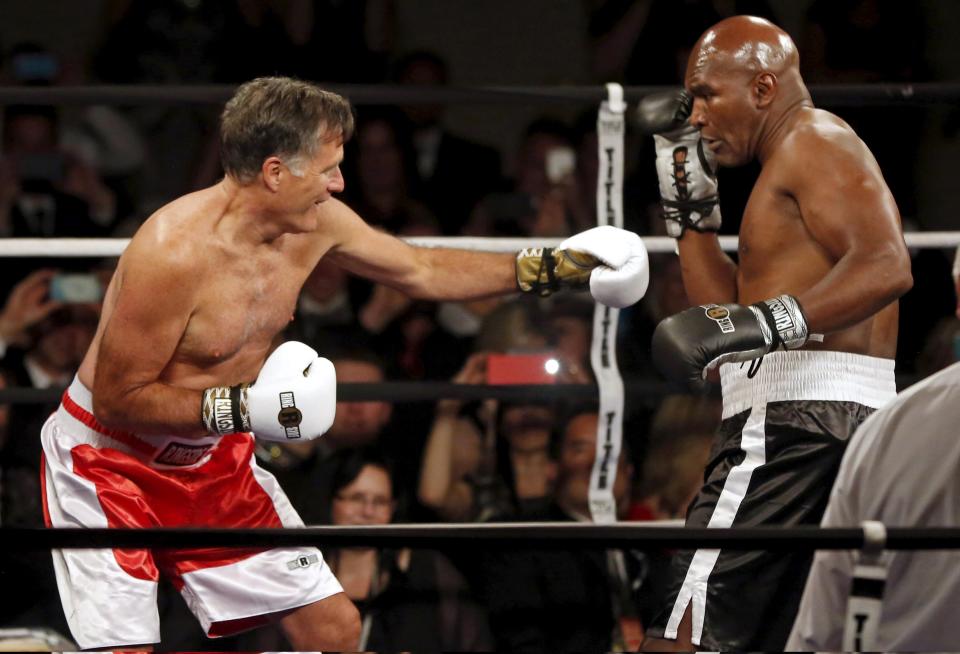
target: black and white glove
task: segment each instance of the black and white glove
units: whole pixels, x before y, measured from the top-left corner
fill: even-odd
[[[794,296],[783,295],[747,306],[734,304],[696,306],[662,320],[655,330],[652,341],[653,360],[656,366],[668,379],[696,387],[701,386],[708,371],[724,363],[750,361],[778,349],[794,349],[802,347],[810,337],[806,320],[801,307]]]
[[[700,232],[717,232],[722,225],[717,190],[716,165],[713,153],[704,146],[699,130],[688,123],[692,107],[692,98],[684,89],[647,95],[639,103],[634,116],[635,125],[644,133],[653,135],[656,152],[656,165],[662,205],[668,235],[680,239],[687,228]]]

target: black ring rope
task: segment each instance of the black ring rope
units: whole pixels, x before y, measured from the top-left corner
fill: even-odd
[[[598,103],[608,97],[603,85],[585,86],[444,87],[427,88],[396,85],[365,85],[333,84],[326,87],[347,97],[356,105],[399,104],[474,104],[529,105]],[[92,85],[44,87],[0,86],[0,104],[82,105],[97,104],[124,105],[163,104],[223,104],[235,90],[235,85]],[[918,83],[819,84],[809,86],[814,101],[825,106],[929,105],[954,104],[960,102],[960,82],[922,82]],[[662,86],[626,86],[624,90],[624,99],[633,102],[648,94],[670,88]]]
[[[386,401],[398,403],[411,402],[431,402],[440,399],[458,399],[464,401],[495,399],[507,402],[534,401],[544,403],[560,400],[585,401],[596,399],[598,392],[596,384],[514,385],[478,385],[447,382],[415,381],[411,382],[343,383],[337,385],[337,399],[344,401]],[[20,387],[0,388],[0,403],[29,404],[51,404],[59,402],[64,388],[43,389]],[[632,393],[655,400],[668,394],[685,392],[681,387],[653,380],[627,378],[625,382]]]
[[[863,528],[778,527],[692,528],[621,523],[614,525],[551,523],[503,523],[497,524],[388,525],[359,527],[349,526],[326,526],[285,529],[163,528],[139,529],[77,528],[0,528],[0,550],[29,550],[47,548],[109,548],[296,547],[300,546],[339,547],[421,548],[446,550],[481,549],[662,549],[710,549],[783,551],[842,550],[861,549],[866,541]],[[960,527],[888,527],[885,550],[927,550],[960,548]]]

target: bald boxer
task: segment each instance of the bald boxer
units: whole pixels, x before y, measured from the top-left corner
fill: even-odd
[[[45,505],[51,526],[151,527],[156,526],[297,527],[303,524],[272,476],[255,465],[253,437],[284,442],[317,438],[332,425],[336,401],[334,365],[302,342],[275,343],[291,318],[303,283],[322,257],[353,273],[429,300],[469,299],[521,290],[545,295],[559,288],[589,286],[596,299],[620,307],[637,301],[647,286],[646,254],[637,235],[612,228],[598,228],[570,237],[558,249],[532,248],[515,255],[416,248],[371,227],[332,195],[344,189],[340,166],[354,122],[348,101],[311,84],[285,78],[260,78],[240,86],[221,114],[220,138],[225,178],[214,186],[179,198],[153,214],[133,237],[108,288],[98,331],[75,379],[43,431]],[[355,650],[360,628],[359,615],[316,548],[269,549],[62,550],[53,552],[61,597],[74,638],[81,647],[134,647],[159,641],[156,590],[160,575],[170,578],[209,636],[223,636],[278,618],[295,650]]]
[[[652,345],[655,362],[669,378],[699,386],[710,370],[718,366],[725,409],[701,490],[689,509],[687,524],[700,527],[818,524],[848,438],[869,414],[893,399],[898,298],[913,285],[897,206],[869,149],[840,117],[814,107],[799,72],[797,49],[785,31],[762,19],[740,16],[722,21],[701,35],[688,60],[684,92],[645,99],[636,115],[642,129],[656,134],[657,167],[668,232],[677,238],[685,289],[695,307],[665,319],[656,329]],[[812,557],[755,551],[699,550],[675,556],[670,604],[648,631],[645,649],[781,650],[785,644]],[[755,159],[763,166],[743,214],[737,263],[721,251],[716,233],[721,223],[714,166],[740,166]]]

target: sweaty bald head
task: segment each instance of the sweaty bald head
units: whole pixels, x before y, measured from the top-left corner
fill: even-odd
[[[799,58],[795,44],[786,32],[765,19],[748,16],[736,16],[721,21],[706,31],[695,44],[689,60],[688,73],[713,65],[726,65],[737,71],[751,74],[770,72],[779,76],[788,71],[798,71]]]
[[[693,100],[689,123],[701,131],[722,166],[741,165],[757,157],[768,136],[787,115],[812,105],[809,94],[800,76],[797,49],[790,37],[781,29],[764,19],[747,16],[736,16],[719,22],[704,33],[694,46],[688,62],[685,85]]]

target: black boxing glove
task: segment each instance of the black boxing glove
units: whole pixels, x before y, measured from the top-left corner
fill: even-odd
[[[688,122],[692,110],[693,98],[683,89],[643,96],[634,114],[634,123],[641,131],[654,137],[656,153],[656,165],[662,205],[668,235],[679,239],[687,228],[702,232],[717,232],[722,224],[718,201],[716,167],[712,151],[704,147],[699,131]]]
[[[649,94],[641,98],[634,113],[634,125],[646,135],[652,135],[668,133],[688,127],[688,122],[692,109],[692,96],[684,89],[680,88],[673,90]]]
[[[691,308],[662,320],[655,330],[652,341],[653,360],[656,366],[669,380],[683,382],[694,387],[701,386],[708,371],[724,363],[750,361],[778,349],[795,349],[803,346],[809,339],[809,330],[801,307],[794,296],[782,295],[748,306],[736,304],[706,305]]]

